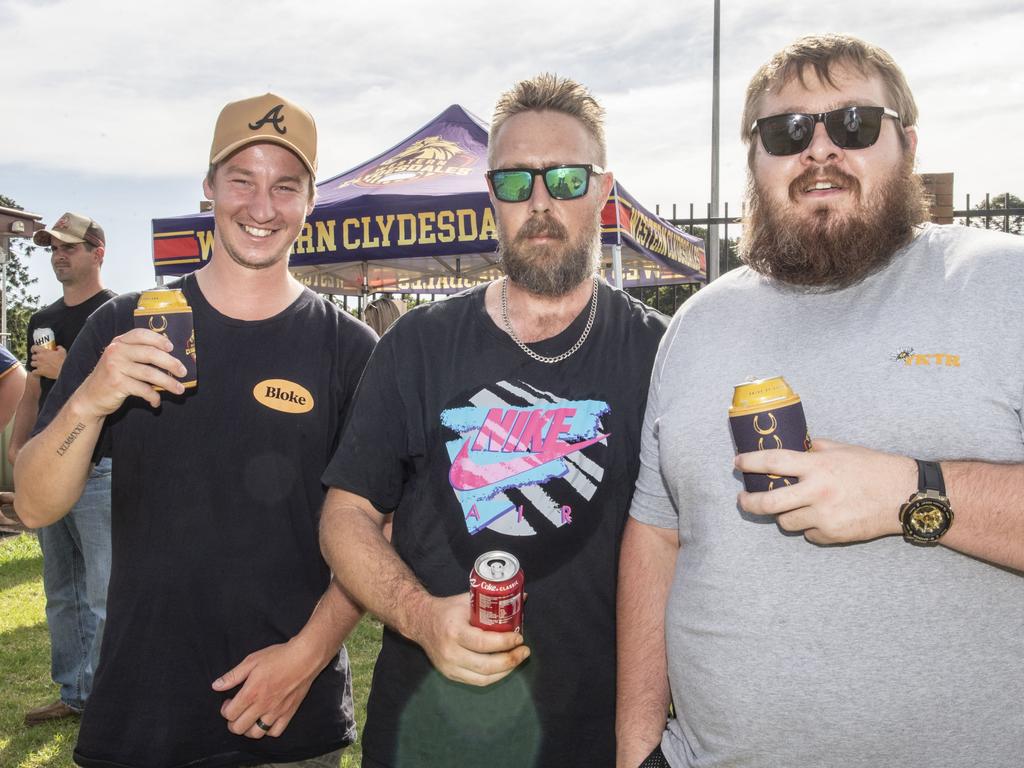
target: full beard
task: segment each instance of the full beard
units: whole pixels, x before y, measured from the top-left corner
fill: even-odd
[[[797,286],[839,290],[855,284],[888,264],[898,250],[910,240],[913,227],[926,219],[928,208],[922,183],[913,171],[909,156],[871,201],[862,200],[859,181],[833,167],[825,175],[825,179],[846,188],[861,204],[854,214],[843,215],[824,207],[807,216],[788,211],[771,201],[765,192],[748,175],[748,206],[744,233],[740,246],[740,257],[755,271],[782,282]],[[821,178],[820,171],[809,169],[790,185],[790,200]]]
[[[587,225],[576,240],[571,240],[567,229],[548,214],[536,214],[527,221],[511,241],[498,224],[501,247],[501,260],[506,274],[512,282],[534,294],[554,298],[565,296],[594,273],[600,248],[599,221],[595,214],[593,225]],[[530,245],[527,241],[529,237],[547,236],[556,242],[541,245]]]

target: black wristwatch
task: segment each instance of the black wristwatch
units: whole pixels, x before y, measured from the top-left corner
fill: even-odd
[[[917,460],[918,470],[918,489],[900,509],[900,521],[902,525],[904,538],[908,541],[917,544],[935,544],[951,527],[954,516],[946,493],[940,463]]]

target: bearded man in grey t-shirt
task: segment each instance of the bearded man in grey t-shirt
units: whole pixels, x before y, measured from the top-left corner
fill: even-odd
[[[1024,748],[1020,691],[1024,685],[1024,425],[1024,238],[926,223],[921,185],[913,173],[917,110],[905,78],[887,52],[854,38],[829,35],[798,40],[758,70],[748,89],[742,132],[749,149],[750,201],[743,245],[746,267],[731,272],[686,303],[664,337],[654,369],[643,435],[642,465],[621,550],[619,586],[618,766],[905,766],[1018,765]],[[767,450],[735,456],[727,416],[733,386],[750,377],[784,376],[803,401],[814,450]],[[742,472],[794,477],[799,481],[763,493],[743,491]]]

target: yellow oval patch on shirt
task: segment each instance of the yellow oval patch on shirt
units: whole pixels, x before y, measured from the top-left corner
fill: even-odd
[[[296,383],[280,379],[270,379],[259,382],[253,389],[253,396],[258,402],[267,407],[281,412],[298,414],[309,412],[314,406],[314,401],[312,395],[307,389]]]

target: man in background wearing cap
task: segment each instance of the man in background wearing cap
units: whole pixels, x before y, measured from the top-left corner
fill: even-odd
[[[59,700],[27,711],[24,720],[29,727],[52,720],[79,716],[88,699],[97,665],[106,614],[106,599],[111,559],[110,520],[110,458],[97,455],[80,497],[66,516],[39,530],[38,538],[43,555],[43,575],[47,620],[51,643],[51,677],[60,687]],[[8,456],[13,465],[61,371],[67,353],[91,313],[117,294],[102,287],[100,272],[105,253],[105,236],[102,228],[88,217],[68,211],[52,227],[35,233],[34,243],[50,249],[52,269],[63,290],[63,297],[31,316],[27,336],[31,370],[16,415]],[[55,468],[45,473],[48,478],[59,470]]]
[[[376,338],[367,327],[301,285],[288,273],[288,253],[313,207],[317,133],[311,115],[289,101],[269,94],[225,106],[217,122],[204,191],[214,203],[215,237],[211,262],[177,283],[193,311],[198,385],[187,390],[176,377],[185,374],[166,337],[145,329],[132,329],[138,294],[121,296],[90,318],[39,421],[45,428],[24,447],[16,472],[20,512],[27,524],[44,525],[61,516],[75,497],[95,446],[109,440],[116,469],[113,486],[113,564],[103,659],[80,731],[74,759],[82,766],[229,766],[286,762],[337,767],[340,749],[355,739],[350,673],[342,642],[361,614],[335,582],[319,551],[317,529],[324,490],[319,478],[335,447],[352,394]]]

